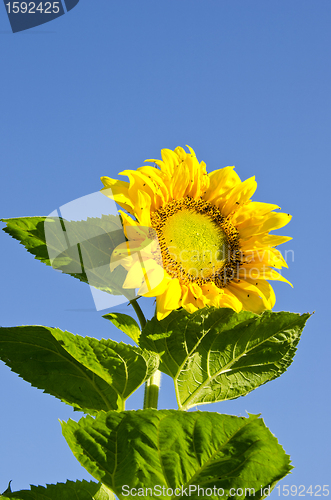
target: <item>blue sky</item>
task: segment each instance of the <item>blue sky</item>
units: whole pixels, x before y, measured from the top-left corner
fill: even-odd
[[[190,145],[196,152],[198,159],[206,162],[209,171],[233,164],[242,180],[256,174],[258,188],[253,200],[278,204],[284,212],[293,214],[292,222],[278,233],[294,237],[280,249],[289,251],[289,269],[283,273],[294,285],[293,289],[284,283],[275,283],[277,298],[275,310],[316,313],[308,322],[292,366],[282,377],[237,400],[206,406],[201,409],[232,414],[261,413],[267,425],[292,458],[295,469],[282,484],[313,486],[330,484],[330,388],[329,265],[326,259],[329,244],[330,120],[330,36],[331,5],[329,0],[152,0],[99,1],[81,0],[72,11],[49,23],[25,32],[12,34],[4,6],[0,8],[1,101],[0,105],[1,217],[47,215],[64,204],[101,189],[101,175],[116,176],[119,171],[138,168],[146,158],[158,158],[162,148]],[[1,363],[0,462],[0,491],[5,490],[10,479],[14,490],[28,488],[30,484],[41,484],[88,478],[88,474],[76,461],[63,438],[58,419],[79,418],[69,407],[33,388]],[[125,340],[124,336],[100,316],[105,312],[96,312],[89,288],[73,278],[61,275],[37,261],[5,233],[1,232],[1,325],[43,324],[84,335]],[[172,385],[164,378],[159,406],[166,408],[176,407]],[[129,401],[129,408],[141,407],[142,390]],[[145,311],[149,317],[152,313],[151,302],[146,302]],[[128,312],[128,306],[122,305],[116,311]]]

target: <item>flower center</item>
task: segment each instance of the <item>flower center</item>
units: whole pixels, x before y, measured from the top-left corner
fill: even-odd
[[[238,232],[228,219],[223,216],[218,208],[201,198],[197,200],[187,197],[180,200],[174,200],[151,214],[151,223],[157,234],[162,254],[163,266],[170,276],[179,278],[182,283],[195,282],[202,284],[212,281],[220,288],[225,287],[226,283],[235,278],[240,260],[239,237]]]
[[[227,239],[224,232],[215,221],[205,214],[193,212],[187,209],[184,209],[170,216],[163,230],[163,233],[166,245],[171,256],[178,264],[179,262],[186,273],[196,278],[210,278],[214,273],[223,268],[226,261],[227,247]]]

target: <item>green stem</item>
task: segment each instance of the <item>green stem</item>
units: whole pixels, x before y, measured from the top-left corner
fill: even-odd
[[[147,381],[145,385],[144,402],[143,409],[151,408],[157,409],[159,389],[160,389],[161,372],[158,369]],[[146,324],[146,319],[140,306],[137,301],[137,299],[130,300],[130,302],[136,313],[140,323],[142,330]]]
[[[144,404],[143,408],[145,409],[150,408],[157,409],[159,391],[160,387],[161,373],[158,369],[150,378],[145,385]]]
[[[142,310],[140,306],[137,301],[137,299],[134,299],[130,301],[130,302],[136,313],[140,323],[142,330],[146,324],[146,319]]]

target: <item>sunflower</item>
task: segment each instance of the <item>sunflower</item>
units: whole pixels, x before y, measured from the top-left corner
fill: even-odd
[[[258,313],[275,306],[275,293],[267,280],[278,280],[290,283],[275,270],[288,266],[276,247],[292,238],[268,233],[285,225],[292,219],[289,214],[275,212],[277,205],[250,201],[257,187],[254,176],[242,182],[232,167],[226,167],[207,174],[205,162],[199,163],[193,150],[188,153],[179,146],[173,151],[168,149],[161,150],[162,160],[145,160],[157,166],[146,165],[136,170],[126,170],[120,173],[130,178],[128,182],[102,177],[103,191],[126,211],[120,211],[127,242],[118,246],[112,254],[111,268],[121,264],[127,271],[124,288],[138,288],[138,295],[156,297],[157,319],[164,319],[171,311],[182,307],[190,313],[207,306],[232,308],[236,311],[246,310]]]

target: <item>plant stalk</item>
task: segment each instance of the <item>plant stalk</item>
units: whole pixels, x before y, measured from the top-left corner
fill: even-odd
[[[145,385],[144,404],[143,408],[145,409],[150,408],[157,409],[159,392],[160,386],[161,377],[161,373],[158,369],[150,378]]]
[[[140,306],[137,301],[137,299],[134,299],[130,301],[130,302],[136,313],[140,324],[142,330],[146,324],[146,319],[142,310]]]
[[[161,377],[161,373],[158,369],[147,381],[145,384],[145,388],[143,409],[152,408],[157,409]],[[140,323],[141,329],[143,329],[146,324],[146,319],[142,310],[136,299],[130,300],[130,302],[136,313]]]

